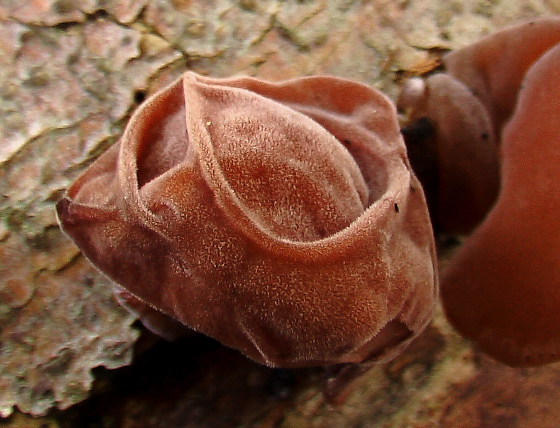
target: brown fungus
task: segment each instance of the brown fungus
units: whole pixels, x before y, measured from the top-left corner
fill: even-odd
[[[385,361],[397,355],[422,331],[430,319],[438,288],[433,239],[423,192],[409,166],[393,106],[385,96],[364,85],[333,77],[308,77],[274,84],[252,78],[212,79],[188,72],[178,81],[147,100],[132,117],[121,139],[80,176],[57,206],[60,224],[91,262],[126,291],[120,301],[131,303],[137,313],[149,315],[149,322],[157,330],[170,326],[153,309],[244,353],[253,360],[270,366],[291,367]]]
[[[428,77],[425,91],[413,90],[419,83],[404,93],[403,102],[419,117],[426,113],[434,127],[437,150],[446,156],[440,157],[440,185],[446,198],[438,200],[438,210],[439,222],[454,230],[466,231],[481,223],[458,251],[442,275],[441,289],[445,312],[452,323],[460,332],[477,343],[481,349],[500,361],[514,366],[537,365],[560,360],[560,218],[557,211],[560,204],[560,57],[560,18],[554,17],[526,22],[507,28],[446,56],[443,60],[449,73]],[[477,216],[468,211],[469,205],[478,203],[485,200]],[[460,187],[455,180],[446,181],[450,175],[463,181]],[[444,206],[451,201],[458,201],[457,206]],[[496,202],[489,200],[495,192]]]

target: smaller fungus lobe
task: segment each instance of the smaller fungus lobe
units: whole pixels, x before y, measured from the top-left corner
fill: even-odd
[[[500,187],[500,143],[503,127],[512,115],[525,73],[542,54],[558,43],[560,17],[551,17],[521,23],[497,32],[477,42],[447,54],[442,59],[447,72],[432,75],[425,79],[413,78],[404,83],[397,105],[409,113],[409,129],[416,121],[428,119],[434,129],[433,136],[423,141],[423,151],[433,153],[438,160],[437,173],[427,174],[433,183],[423,179],[421,170],[417,173],[423,180],[436,230],[454,233],[469,233],[480,223],[496,201]]]
[[[312,77],[272,83],[252,78],[212,79],[188,72],[178,81],[146,100],[132,117],[121,139],[77,179],[57,206],[60,225],[93,264],[119,285],[117,295],[156,330],[171,330],[168,336],[175,336],[177,323],[212,337],[265,365],[287,367],[385,361],[395,356],[422,331],[430,319],[437,290],[434,244],[423,192],[409,190],[420,187],[409,165],[393,106],[386,97],[366,85],[331,77]]]

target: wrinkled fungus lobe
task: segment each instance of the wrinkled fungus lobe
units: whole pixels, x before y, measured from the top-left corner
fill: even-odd
[[[445,57],[444,62],[449,74],[436,75],[427,79],[425,93],[416,97],[415,115],[427,114],[434,125],[443,168],[455,168],[455,172],[444,172],[440,183],[451,197],[439,202],[439,208],[449,216],[457,208],[443,206],[453,200],[462,200],[462,206],[477,202],[473,192],[486,196],[477,218],[469,217],[468,229],[483,221],[458,251],[442,275],[442,296],[446,313],[456,328],[467,337],[475,340],[484,351],[500,361],[516,366],[537,365],[560,360],[560,218],[558,213],[560,172],[560,18],[555,17],[526,22],[500,31]],[[451,174],[461,175],[466,187],[473,186],[466,192],[454,180],[443,182]],[[461,218],[461,212],[457,212],[458,217],[448,219],[448,224]],[[495,204],[491,200],[495,191],[497,197]]]
[[[120,299],[142,316],[147,314],[152,327],[159,331],[175,324],[162,321],[166,315],[239,351],[262,364],[285,367],[383,361],[393,357],[423,330],[430,318],[437,288],[433,239],[423,192],[409,166],[393,106],[385,96],[364,85],[332,77],[312,77],[271,84],[254,78],[211,79],[188,72],[177,82],[148,99],[132,117],[121,139],[80,176],[57,206],[60,224],[93,264],[123,288],[118,291]]]

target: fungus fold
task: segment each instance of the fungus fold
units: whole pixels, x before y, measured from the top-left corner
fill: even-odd
[[[154,329],[173,336],[179,323],[237,349],[255,361],[271,366],[290,367],[385,361],[399,354],[429,323],[437,291],[437,274],[433,238],[423,191],[410,168],[393,105],[384,95],[365,85],[333,77],[310,77],[275,83],[247,77],[214,79],[187,72],[182,78],[145,101],[133,115],[120,141],[103,154],[79,177],[56,207],[60,225],[93,264],[116,283],[120,301],[134,310]]]

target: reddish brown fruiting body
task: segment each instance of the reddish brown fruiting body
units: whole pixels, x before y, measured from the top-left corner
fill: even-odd
[[[96,266],[129,293],[124,295],[138,313],[149,315],[151,325],[164,330],[167,325],[154,309],[267,365],[287,367],[385,361],[397,355],[428,324],[437,292],[434,244],[423,192],[409,165],[392,103],[383,95],[364,85],[332,77],[309,77],[274,84],[251,78],[211,79],[188,72],[183,78],[146,101],[133,116],[120,142],[103,154],[72,186],[57,207],[61,226]]]

